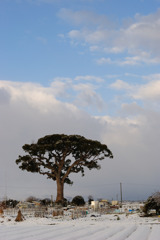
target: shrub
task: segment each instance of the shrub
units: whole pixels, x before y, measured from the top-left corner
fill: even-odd
[[[155,193],[147,199],[147,200],[144,206],[143,211],[146,215],[147,214],[149,213],[149,210],[154,209],[156,210],[156,214],[159,215],[160,213],[160,192],[157,192]]]
[[[81,196],[75,196],[72,200],[72,204],[76,205],[77,206],[81,206],[85,205],[85,202],[83,197]]]

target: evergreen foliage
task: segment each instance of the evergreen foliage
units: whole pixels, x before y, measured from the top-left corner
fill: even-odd
[[[155,193],[147,199],[146,204],[145,202],[144,208],[143,210],[145,214],[147,214],[150,212],[148,211],[152,209],[156,210],[156,213],[157,215],[160,214],[160,192],[157,192]]]
[[[21,156],[16,160],[16,164],[18,164],[20,169],[35,173],[36,172],[47,176],[47,178],[54,180],[57,184],[57,197],[56,201],[63,201],[63,193],[64,183],[71,184],[73,183],[69,176],[72,173],[76,173],[81,172],[82,176],[84,176],[84,168],[93,169],[100,169],[100,166],[98,162],[102,160],[107,157],[113,158],[112,152],[108,148],[105,144],[101,144],[100,142],[84,138],[83,136],[77,135],[54,134],[52,135],[48,135],[42,138],[38,139],[37,143],[26,144],[21,148],[28,154]]]
[[[94,199],[93,196],[89,195],[88,198],[88,204],[91,205],[91,202],[95,200]]]
[[[84,198],[81,196],[75,196],[72,200],[72,204],[78,206],[84,206],[85,204]]]

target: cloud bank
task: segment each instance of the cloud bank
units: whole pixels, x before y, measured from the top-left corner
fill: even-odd
[[[107,159],[102,162],[100,171],[86,171],[86,175],[83,179],[80,175],[72,176],[74,183],[72,187],[65,186],[65,196],[73,196],[80,194],[86,197],[91,194],[95,197],[109,198],[110,199],[115,198],[119,192],[119,183],[123,182],[124,199],[144,199],[151,193],[158,188],[159,176],[159,138],[160,132],[159,128],[160,116],[160,112],[145,106],[145,101],[150,100],[154,106],[159,101],[158,94],[160,82],[157,78],[142,85],[137,86],[126,84],[123,80],[113,82],[110,88],[117,91],[125,91],[126,96],[133,100],[131,104],[122,102],[119,117],[110,115],[102,116],[94,116],[87,113],[83,108],[84,100],[92,105],[93,103],[85,99],[83,94],[80,95],[76,92],[81,91],[85,93],[84,89],[87,89],[88,95],[88,81],[84,84],[77,83],[73,88],[77,94],[81,110],[76,103],[75,99],[71,101],[69,94],[66,90],[69,83],[73,81],[78,81],[79,78],[90,81],[90,77],[77,77],[74,79],[62,79],[58,83],[56,78],[49,87],[43,87],[42,85],[33,83],[24,83],[4,81],[0,81],[0,129],[1,135],[0,139],[1,151],[1,186],[0,191],[2,196],[6,194],[11,197],[19,198],[23,199],[29,195],[45,196],[56,195],[56,184],[40,175],[21,171],[15,163],[16,158],[23,153],[21,148],[23,144],[33,142],[45,135],[54,133],[79,134],[92,139],[96,139],[106,144],[113,152],[114,156],[113,160]],[[65,92],[67,92],[65,101],[59,97]],[[143,106],[138,105],[139,95],[143,101]],[[147,88],[151,89],[148,94]],[[96,76],[93,80],[97,80]],[[97,103],[94,103],[97,108]]]

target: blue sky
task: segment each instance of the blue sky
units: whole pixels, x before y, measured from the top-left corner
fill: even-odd
[[[0,60],[1,68],[1,79],[19,81],[24,81],[39,82],[46,86],[56,77],[74,77],[78,75],[95,75],[104,78],[108,75],[119,75],[128,72],[139,74],[147,74],[158,71],[158,64],[147,64],[147,70],[142,58],[134,62],[133,57],[137,56],[135,51],[145,51],[155,57],[156,53],[154,49],[146,49],[148,45],[143,50],[143,42],[140,41],[132,47],[135,44],[129,40],[125,43],[125,39],[121,39],[122,43],[118,47],[118,38],[121,34],[120,31],[124,30],[124,36],[120,37],[125,37],[125,31],[130,30],[125,25],[129,24],[130,26],[138,21],[138,24],[142,22],[141,18],[149,17],[150,13],[153,16],[157,14],[159,2],[155,1],[95,1],[20,1],[12,0],[14,1],[0,1],[1,25],[1,56]],[[135,20],[137,14],[141,20]],[[130,65],[129,58],[125,65],[126,57],[130,58]],[[134,35],[136,38],[137,31]]]
[[[75,179],[75,188],[66,188],[66,194],[73,197],[77,190],[86,196],[90,188],[90,193],[96,197],[114,198],[119,190],[98,191],[95,186],[99,186],[103,183],[116,183],[118,187],[120,182],[126,183],[126,199],[145,198],[154,191],[159,189],[159,156],[160,84],[160,50],[159,46],[160,38],[160,0],[154,0],[73,0],[0,0],[0,119],[2,155],[1,164],[6,168],[8,192],[11,196],[23,197],[33,193],[22,190],[22,186],[26,184],[25,189],[29,189],[31,183],[26,181],[34,178],[35,188],[38,189],[39,181],[46,187],[44,192],[38,191],[34,193],[40,196],[49,194],[56,189],[55,184],[53,189],[53,183],[33,174],[21,172],[13,162],[22,151],[21,146],[25,143],[30,143],[45,135],[53,133],[79,134],[90,138],[99,140],[107,144],[115,156],[113,161],[107,160],[102,165],[102,169],[93,174],[89,172],[84,179],[80,177]],[[136,184],[146,184],[147,188],[132,191],[128,183]],[[5,194],[4,184],[2,184],[0,190],[1,197]],[[11,189],[18,188],[16,195]],[[6,181],[2,173],[1,182]],[[86,181],[90,187],[86,188]]]

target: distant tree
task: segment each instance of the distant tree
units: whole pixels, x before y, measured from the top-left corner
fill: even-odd
[[[33,201],[37,201],[38,199],[37,198],[33,196],[29,196],[26,200],[28,202],[32,203]]]
[[[145,214],[148,214],[149,210],[153,209],[157,211],[156,212],[157,215],[160,214],[160,192],[157,192],[155,193],[147,199],[146,204],[145,202],[144,208],[143,210]]]
[[[85,205],[85,202],[83,197],[81,196],[75,196],[72,200],[72,204],[76,205],[77,206],[81,206]]]
[[[40,200],[41,205],[46,206],[50,205],[51,203],[51,199],[47,198]]]
[[[16,161],[16,163],[19,164],[19,168],[31,172],[36,172],[47,176],[47,178],[54,180],[57,184],[57,192],[56,203],[62,203],[64,198],[64,185],[65,183],[69,184],[73,183],[69,177],[70,173],[76,173],[81,172],[82,176],[84,176],[84,168],[93,169],[100,169],[100,164],[99,166],[98,161],[102,160],[107,157],[113,158],[112,152],[108,148],[105,144],[101,144],[100,142],[84,138],[83,136],[75,135],[54,134],[52,135],[48,135],[38,140],[37,143],[25,144],[22,148],[28,155],[20,156]]]
[[[17,205],[19,201],[11,199],[7,199],[9,200],[3,201],[2,200],[1,205],[8,208],[9,206],[9,208],[13,208]]]
[[[97,198],[97,201],[100,201],[98,202],[102,201],[102,198]]]
[[[88,204],[90,205],[93,200],[94,202],[94,200],[93,196],[89,195],[88,198]]]
[[[69,204],[71,203],[65,198],[63,198],[63,206],[66,207],[67,207],[68,203]]]

